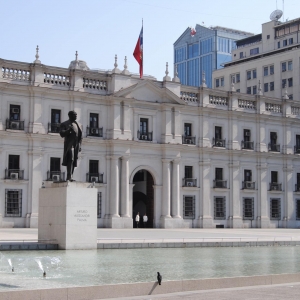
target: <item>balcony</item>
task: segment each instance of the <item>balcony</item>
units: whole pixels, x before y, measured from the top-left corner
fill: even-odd
[[[197,187],[197,179],[189,178],[183,178],[183,184],[182,182],[183,187]]]
[[[280,183],[270,183],[270,189],[268,190],[273,191],[282,191],[282,184]]]
[[[102,128],[90,127],[88,127],[88,125],[86,130],[87,136],[103,137],[103,126]]]
[[[103,183],[103,173],[86,173],[86,181],[88,182]]]
[[[244,149],[253,150],[254,148],[254,142],[246,141],[242,141],[241,144],[242,149]]]
[[[300,154],[300,146],[294,146],[294,154]]]
[[[182,144],[188,144],[195,145],[195,143],[196,137],[188,136],[182,136]]]
[[[268,146],[268,151],[276,152],[280,152],[280,144],[273,144],[269,143]]]
[[[60,123],[48,123],[48,133],[59,133],[60,131]]]
[[[295,184],[295,192],[300,192],[300,184]]]
[[[242,182],[243,188],[244,189],[249,189],[254,190],[255,188],[255,182],[248,181],[244,181]]]
[[[225,180],[214,180],[213,183],[213,188],[227,188],[227,181]]]
[[[152,132],[144,132],[138,131],[137,134],[139,140],[152,141]]]
[[[221,147],[225,148],[226,143],[226,139],[219,139],[213,138],[212,143],[214,148],[215,147]]]
[[[47,181],[60,182],[65,181],[65,172],[57,171],[48,171],[47,174],[47,179],[46,179]]]
[[[23,180],[24,178],[24,170],[16,169],[5,169],[5,179],[19,180]]]
[[[6,122],[6,129],[17,130],[24,130],[24,121],[15,120],[11,120],[7,119]]]

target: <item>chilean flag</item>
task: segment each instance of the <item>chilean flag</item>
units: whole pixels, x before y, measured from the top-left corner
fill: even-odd
[[[133,53],[133,55],[139,64],[140,66],[139,73],[140,71],[140,78],[142,78],[143,74],[143,27],[142,27],[137,43],[135,49]]]

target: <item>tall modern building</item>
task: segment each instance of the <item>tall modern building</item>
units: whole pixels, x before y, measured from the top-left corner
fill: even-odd
[[[300,54],[300,44],[299,40],[300,34],[300,18],[283,23],[277,20],[273,20],[266,23],[262,24],[262,33],[237,41],[237,47],[232,53],[232,61],[225,64],[223,68],[213,72],[213,87],[219,89],[227,91],[233,89],[237,92],[251,94],[262,93],[266,96],[280,98],[285,97],[291,99],[300,100],[299,77],[300,79],[300,66],[299,62]],[[261,85],[259,91],[259,81]],[[230,86],[234,83],[233,87]]]
[[[253,34],[233,29],[226,28],[218,26],[214,27],[206,27],[196,24],[196,32],[192,37],[191,32],[191,28],[187,28],[174,44],[174,70],[177,65],[178,76],[180,79],[182,84],[193,86],[200,86],[202,79],[202,72],[205,71],[206,82],[208,87],[212,87],[212,72],[220,68],[225,63],[231,60],[231,54],[232,50],[235,46],[235,41],[248,37],[253,36]]]

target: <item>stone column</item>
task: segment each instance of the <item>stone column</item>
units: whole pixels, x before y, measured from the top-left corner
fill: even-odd
[[[172,217],[175,218],[181,218],[180,207],[180,161],[179,159],[175,159],[173,162],[172,187]]]
[[[161,217],[163,220],[167,218],[171,218],[170,213],[170,160],[168,159],[162,159],[162,161],[163,167],[162,165],[163,173],[163,183],[162,196],[162,200],[161,202],[162,206]],[[163,228],[165,228],[165,222],[163,222],[162,225]]]
[[[47,174],[42,174],[42,169],[43,147],[34,147],[34,150],[28,151],[28,180],[29,178],[28,192],[27,197],[32,201],[28,201],[27,210],[28,216],[30,216],[30,222],[26,224],[26,227],[34,228],[38,228],[38,220],[39,198],[39,189],[42,185],[42,178]],[[26,171],[24,175],[26,179]]]
[[[229,196],[230,194],[229,201],[229,217],[232,217],[232,224],[230,221],[230,227],[235,228],[242,228],[243,223],[241,215],[241,210],[240,205],[241,201],[240,196],[240,168],[239,161],[234,161],[229,165],[230,171],[230,187]]]
[[[293,218],[295,205],[293,197],[294,186],[293,181],[293,164],[288,164],[290,165],[286,165],[283,169],[284,173],[283,183],[284,182],[283,188],[284,192],[284,196],[282,200],[282,221],[283,219],[282,227],[287,228],[293,228],[295,227],[295,223]]]
[[[121,216],[127,218],[131,217],[130,216],[129,213],[129,156],[123,156],[122,159],[122,165],[121,184]]]
[[[211,163],[210,159],[206,158],[201,162],[199,162],[200,168],[200,172],[203,174],[200,174],[200,178],[202,179],[200,185],[200,189],[202,192],[199,208],[200,209],[199,216],[199,227],[206,228],[212,228],[213,224],[213,208],[211,208],[211,204],[213,203],[213,199],[211,199],[211,185],[212,185],[210,173],[211,173]]]
[[[119,168],[118,161],[119,157],[115,156],[111,156],[110,159],[111,170],[110,175],[110,217],[120,217],[119,212]]]
[[[257,183],[258,187],[257,208],[257,227],[264,228],[268,228],[270,224],[270,219],[268,213],[268,204],[270,200],[268,196],[268,179],[267,175],[268,169],[268,164],[263,162],[261,162],[257,167],[258,178]]]

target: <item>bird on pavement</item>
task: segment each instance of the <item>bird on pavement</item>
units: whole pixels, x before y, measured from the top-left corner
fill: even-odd
[[[159,285],[161,285],[162,279],[162,277],[160,273],[158,271],[157,273],[157,278]]]

